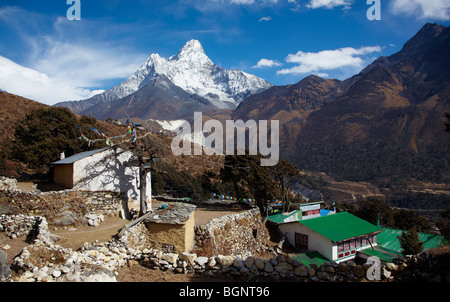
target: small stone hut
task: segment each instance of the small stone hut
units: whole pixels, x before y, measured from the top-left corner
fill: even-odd
[[[195,224],[195,219],[194,215],[196,206],[191,204],[175,202],[167,202],[156,210],[143,221],[148,230],[148,238],[153,247],[166,251],[179,253],[188,252],[194,247],[195,241],[195,232],[194,228]]]

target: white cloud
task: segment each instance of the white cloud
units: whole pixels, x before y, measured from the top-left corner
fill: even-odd
[[[125,79],[138,69],[139,65],[145,62],[145,56],[138,56],[133,59],[126,55],[102,47],[75,45],[54,41],[48,41],[41,57],[27,68],[0,56],[0,86],[9,92],[51,105],[61,101],[86,99],[105,90],[99,89],[105,81],[117,79]]]
[[[269,16],[265,17],[263,17],[259,19],[259,22],[266,21],[266,22],[271,20],[271,17]]]
[[[392,0],[390,3],[390,8],[393,13],[400,15],[404,14],[418,17],[420,19],[427,19],[450,20],[450,0]]]
[[[231,3],[238,4],[242,4],[247,5],[254,4],[255,0],[231,0]]]
[[[258,61],[257,65],[256,65],[251,68],[261,68],[268,67],[281,66],[282,64],[278,62],[273,60],[265,59],[264,58],[259,61]]]
[[[81,88],[64,81],[50,77],[45,74],[29,68],[24,67],[4,57],[0,56],[0,86],[10,93],[18,95],[47,104],[51,105],[64,100],[75,100],[84,99],[90,97],[93,92],[85,88]]]
[[[262,5],[277,3],[278,3],[278,0],[213,0],[210,2],[214,2],[222,4],[227,4],[227,2],[232,3],[230,4],[247,5],[251,5],[255,4]]]
[[[74,24],[62,17],[49,23],[53,26],[43,34],[36,34],[33,29],[39,28],[39,24],[42,20],[41,16],[32,14],[26,11],[18,9],[5,8],[0,10],[0,19],[20,33],[23,44],[30,47],[21,49],[21,62],[16,63],[2,56],[0,62],[0,86],[9,92],[51,105],[61,101],[86,99],[102,91],[105,86],[114,81],[125,79],[138,69],[147,59],[148,54],[139,53],[122,45],[127,44],[120,41],[102,42],[100,34],[105,35],[111,34],[103,24],[96,23],[85,20],[81,23]],[[17,27],[17,19],[27,21],[27,27]],[[130,28],[114,27],[110,30],[127,32]],[[93,29],[98,29],[99,33],[86,35],[87,31],[91,33]],[[94,41],[86,37],[93,36],[97,37]]]
[[[349,69],[356,72],[366,66],[363,66],[368,63],[369,58],[362,57],[375,52],[381,52],[381,47],[377,46],[370,46],[357,49],[350,47],[342,48],[334,50],[326,50],[314,53],[312,52],[307,52],[299,51],[295,54],[289,54],[286,59],[286,63],[292,63],[297,64],[296,66],[278,71],[277,74],[315,74],[321,76],[328,76],[328,71],[346,70]]]
[[[305,6],[311,9],[324,8],[331,9],[340,6],[344,6],[345,10],[346,9],[350,8],[353,3],[353,0],[310,0],[309,4]]]

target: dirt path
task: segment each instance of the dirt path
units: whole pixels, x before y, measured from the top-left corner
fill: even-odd
[[[130,221],[122,219],[118,217],[106,217],[104,222],[101,222],[98,227],[86,226],[80,226],[73,230],[72,227],[65,227],[67,228],[58,227],[55,231],[54,227],[50,227],[50,232],[62,238],[56,243],[62,246],[74,250],[78,249],[82,245],[86,242],[92,243],[96,241],[101,242],[105,242],[109,240],[126,224]]]
[[[100,223],[98,227],[88,226],[77,226],[57,227],[50,225],[49,230],[51,234],[59,236],[59,240],[54,243],[66,248],[70,248],[74,251],[81,247],[86,242],[92,243],[97,242],[107,242],[125,225],[131,221],[123,219],[119,217],[110,217],[106,216],[104,221]],[[120,282],[197,282],[220,281],[237,281],[233,279],[221,278],[215,278],[201,275],[187,274],[177,274],[170,272],[165,272],[146,268],[136,263],[135,265],[121,267],[117,271],[117,280]],[[206,208],[198,207],[195,212],[195,223],[198,225],[205,224],[215,218],[221,217],[225,215],[238,213],[244,211],[241,209],[228,209]],[[13,260],[21,251],[24,247],[28,245],[25,241],[25,236],[13,239],[7,238],[4,233],[0,233],[0,249],[7,245],[8,262],[12,264]],[[26,191],[33,191],[34,189],[31,183],[23,184],[19,185],[21,189],[29,189]],[[153,205],[158,207],[159,203]]]

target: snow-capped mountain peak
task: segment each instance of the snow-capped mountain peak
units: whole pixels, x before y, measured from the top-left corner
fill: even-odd
[[[77,106],[80,108],[79,113],[90,107],[100,102],[112,102],[121,99],[130,95],[145,87],[150,83],[154,83],[157,78],[163,76],[175,85],[192,95],[197,95],[205,99],[216,108],[221,109],[235,109],[242,100],[251,95],[270,88],[272,84],[256,76],[237,70],[227,70],[214,64],[206,54],[201,43],[197,40],[190,40],[174,55],[166,59],[155,53],[151,54],[147,60],[137,71],[121,84],[105,92],[90,99],[80,102],[85,102],[86,106]],[[77,107],[71,104],[72,108]]]
[[[207,57],[201,44],[198,40],[193,40],[188,41],[180,50],[179,50],[177,54],[169,58],[170,61],[174,60],[177,61],[184,61],[192,59],[199,58],[206,59],[210,61],[208,57]]]

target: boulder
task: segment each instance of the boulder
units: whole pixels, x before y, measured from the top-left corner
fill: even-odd
[[[210,257],[207,264],[209,268],[213,268],[216,264],[217,262],[215,258],[216,257]]]
[[[382,267],[381,271],[382,277],[382,278],[386,279],[390,279],[391,277],[391,272],[385,269],[385,267]]]
[[[222,266],[231,266],[233,263],[235,259],[235,257],[233,256],[228,256],[218,255],[217,257],[218,263]]]
[[[295,266],[294,273],[294,274],[301,277],[305,277],[308,276],[308,268],[305,266],[301,265],[296,267]]]
[[[11,279],[11,272],[10,267],[8,263],[7,258],[8,255],[4,251],[0,250],[0,282],[9,282]]]
[[[171,264],[175,264],[178,259],[179,255],[174,253],[163,253],[162,257],[161,258],[161,259],[166,261],[170,263]]]
[[[238,257],[237,256],[233,262],[233,266],[239,269],[240,269],[245,266],[244,261],[240,258]]]
[[[265,264],[263,260],[259,258],[256,258],[255,261],[255,265],[258,270],[263,270],[265,268]]]
[[[365,276],[365,271],[363,266],[361,265],[355,265],[352,269],[352,270],[354,274],[357,278],[361,278]]]
[[[322,271],[318,271],[316,274],[317,277],[322,280],[330,281],[331,279],[331,277],[329,273]]]
[[[196,263],[202,267],[203,267],[208,263],[209,259],[208,257],[197,257],[195,261]]]
[[[272,273],[274,270],[273,265],[272,267],[271,261],[270,263],[269,261],[265,263],[264,271],[268,273]]]
[[[64,211],[64,212],[57,214],[49,220],[54,225],[63,226],[67,226],[76,224],[78,222],[79,218],[74,212],[68,211]]]
[[[245,267],[240,268],[240,271],[239,271],[242,276],[248,276],[250,272],[248,268],[244,266]]]
[[[83,271],[80,275],[80,281],[83,282],[117,282],[117,280],[113,272],[105,268],[101,267],[95,267],[89,270],[83,270]]]
[[[255,258],[253,257],[248,257],[244,262],[245,266],[249,269],[253,267],[251,266],[253,266],[255,262]]]
[[[396,264],[392,263],[386,263],[385,267],[386,267],[387,270],[391,271],[395,271],[399,268],[398,267]]]
[[[293,268],[293,266],[286,262],[281,262],[275,266],[275,270],[280,273],[285,274],[291,273]]]
[[[337,270],[341,272],[345,272],[349,269],[347,265],[344,263],[339,263],[337,269]]]

